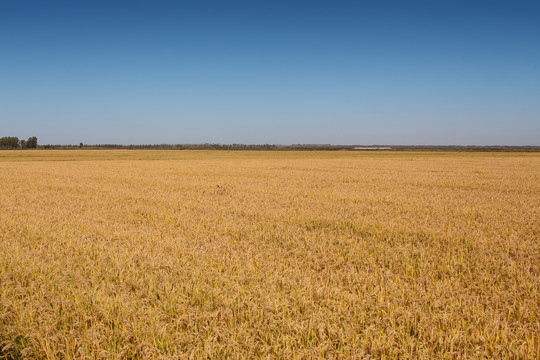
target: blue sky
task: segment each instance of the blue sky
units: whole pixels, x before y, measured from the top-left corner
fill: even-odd
[[[0,0],[0,136],[38,137],[40,144],[116,143],[125,144],[169,143],[252,143],[413,144],[540,145],[540,1],[458,1],[454,0],[406,1],[178,1],[44,1]]]

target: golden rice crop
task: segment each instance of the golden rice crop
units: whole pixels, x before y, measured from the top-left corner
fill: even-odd
[[[87,150],[0,151],[0,359],[126,359],[251,358],[312,359],[317,358],[370,359],[540,358],[540,153],[383,152],[291,152]]]

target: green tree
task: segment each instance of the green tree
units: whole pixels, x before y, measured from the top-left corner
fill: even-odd
[[[19,147],[19,139],[16,137],[4,137],[0,138],[0,148],[7,149],[14,149]]]
[[[33,136],[35,137],[30,137],[26,142],[26,147],[29,148],[37,148],[38,142],[37,137]]]

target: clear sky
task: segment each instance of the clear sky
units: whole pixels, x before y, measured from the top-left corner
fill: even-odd
[[[38,137],[40,144],[116,143],[123,144],[176,143],[252,143],[413,144],[540,145],[540,1],[414,0],[386,1],[192,1],[0,0],[0,136]]]

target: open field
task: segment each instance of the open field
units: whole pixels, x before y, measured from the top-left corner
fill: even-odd
[[[272,152],[93,150],[71,151],[0,151],[0,359],[249,358],[311,359],[316,358],[397,358],[404,359],[505,358],[540,359],[540,153],[361,152]]]

